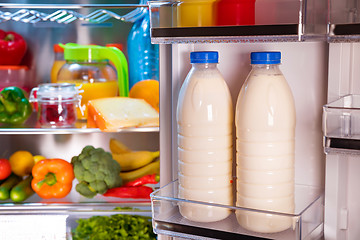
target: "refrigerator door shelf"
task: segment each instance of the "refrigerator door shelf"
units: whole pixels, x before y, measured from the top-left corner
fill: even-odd
[[[232,206],[208,203],[177,198],[178,186],[178,181],[176,180],[152,193],[151,198],[152,203],[153,221],[154,230],[157,234],[194,239],[237,239],[242,237],[245,239],[284,239],[288,240],[295,239],[321,239],[323,231],[323,190],[314,186],[298,185],[295,186],[295,209],[294,213],[283,213]],[[247,230],[241,227],[237,222],[235,212],[241,211],[246,215],[269,216],[281,218],[292,222],[292,226],[284,231],[276,233],[258,233]],[[196,207],[215,207],[232,212],[226,219],[220,221],[207,223],[194,222],[186,219],[180,213],[179,206],[183,204],[191,204]]]
[[[329,27],[329,42],[334,43],[347,42],[360,42],[360,23],[348,23],[344,24],[330,24]]]
[[[329,42],[360,42],[360,19],[358,13],[360,9],[358,2],[353,0],[351,1],[346,1],[330,0],[329,15]]]
[[[325,153],[345,153],[360,154],[360,95],[353,94],[349,94],[341,97],[338,99],[323,106],[323,123],[324,143]]]
[[[307,0],[302,1],[286,0],[257,0],[255,4],[255,24],[251,25],[223,25],[209,24],[202,26],[181,26],[180,21],[180,16],[182,1],[173,2],[165,1],[152,1],[149,3],[150,11],[152,43],[204,43],[235,42],[282,42],[326,40],[327,28],[327,1]]]

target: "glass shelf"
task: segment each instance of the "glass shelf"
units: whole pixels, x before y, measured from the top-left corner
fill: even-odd
[[[97,128],[65,128],[61,129],[33,128],[0,128],[0,135],[3,134],[67,134],[88,133],[97,133],[101,132],[101,130]],[[140,127],[136,128],[127,128],[121,129],[117,132],[121,133],[142,132],[159,132],[159,127]]]
[[[37,123],[36,117],[36,113],[33,113],[27,121],[23,125],[19,126],[12,126],[0,125],[0,135],[3,134],[66,134],[95,133],[99,133],[102,131],[97,128],[86,128],[86,122],[81,122],[79,121],[76,123],[74,128],[41,128]],[[127,128],[119,129],[117,132],[129,133],[134,132],[139,132],[137,133],[146,132],[159,132],[159,127],[133,127],[131,128]]]
[[[94,212],[99,211],[103,212],[108,211],[112,211],[116,207],[123,206],[145,206],[150,207],[150,199],[126,199],[111,197],[105,197],[98,195],[91,199],[86,198],[81,196],[77,192],[73,191],[66,197],[61,199],[41,199],[36,193],[23,202],[16,203],[9,200],[0,201],[0,210],[1,214],[15,214],[44,213],[48,214],[53,213],[57,213],[64,212],[62,213],[75,212]]]
[[[325,153],[337,152],[338,153],[347,153],[360,154],[360,95],[351,95],[346,95],[334,101],[323,106],[323,123],[324,143]]]
[[[260,1],[255,3],[255,25],[223,26],[182,26],[179,22],[179,12],[182,2],[151,1],[149,4],[150,8],[151,30],[152,42],[158,44],[189,43],[215,43],[222,42],[226,43],[241,42],[276,42],[307,41],[326,40],[327,30],[327,5],[325,0],[321,2],[314,0],[297,1],[283,0],[276,0],[272,1]]]
[[[106,197],[101,194],[98,194],[92,198],[87,198],[79,194],[75,188],[78,183],[78,179],[75,179],[70,193],[65,198],[56,198],[44,199],[40,197],[35,193],[24,201],[20,202],[15,202],[10,199],[4,200],[0,200],[0,216],[3,214],[15,214],[44,213],[48,214],[53,213],[57,213],[64,212],[62,213],[75,212],[94,212],[98,211],[102,212],[111,211],[116,207],[127,207],[142,206],[150,209],[151,200],[148,198],[128,198]],[[150,186],[154,189],[158,189],[159,184],[151,184]]]
[[[154,192],[151,195],[154,231],[158,234],[162,234],[175,237],[181,237],[195,239],[211,238],[227,240],[238,239],[284,239],[288,240],[295,239],[318,239],[322,236],[323,230],[323,190],[312,186],[298,185],[295,186],[295,213],[292,214],[258,210],[254,209],[201,202],[182,199],[177,197],[178,181],[176,180]],[[250,214],[261,214],[284,218],[292,222],[292,227],[282,232],[268,234],[252,232],[241,227],[236,220],[235,211],[244,211]],[[179,211],[179,204],[190,203],[196,206],[214,206],[222,208],[231,212],[230,216],[223,220],[210,223],[199,223],[188,220],[181,215]]]

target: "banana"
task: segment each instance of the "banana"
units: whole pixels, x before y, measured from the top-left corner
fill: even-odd
[[[131,171],[142,167],[148,164],[154,160],[155,158],[159,157],[159,151],[154,152],[148,151],[135,151],[133,152],[123,153],[119,154],[113,153],[112,155],[114,160],[115,160],[119,163],[121,167],[121,171]]]
[[[111,138],[110,141],[109,145],[110,149],[111,152],[114,153],[118,153],[116,154],[131,152],[131,151],[128,147],[118,140],[113,138]]]
[[[123,181],[125,183],[129,182],[146,175],[153,174],[160,174],[160,161],[158,160],[153,162],[143,167],[132,171],[126,172],[120,172],[120,174],[119,174]]]

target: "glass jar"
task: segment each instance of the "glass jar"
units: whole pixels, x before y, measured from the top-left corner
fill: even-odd
[[[79,94],[82,96],[80,105],[77,111],[77,119],[86,121],[87,117],[87,104],[89,100],[101,98],[121,96],[128,96],[128,82],[127,61],[123,54],[119,49],[112,47],[105,47],[93,45],[81,45],[69,43],[64,46],[64,55],[66,62],[59,71],[57,78],[57,83],[73,83],[83,91]]]
[[[37,103],[38,109],[37,118],[39,123],[41,127],[46,128],[62,128],[73,127],[77,119],[76,109],[81,99],[78,88],[74,84],[64,83],[49,83],[45,84],[41,84],[37,87],[32,89],[30,96],[30,102]]]

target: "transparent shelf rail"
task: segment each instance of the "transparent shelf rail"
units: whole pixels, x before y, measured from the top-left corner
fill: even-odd
[[[358,15],[360,8],[359,4],[355,1],[351,1],[347,2],[344,1],[330,0],[329,15],[329,26],[328,41],[331,43],[339,43],[360,42],[360,21]]]
[[[177,198],[178,182],[177,180],[152,193],[151,198],[152,203],[153,221],[154,230],[156,233],[175,237],[179,237],[195,239],[221,239],[225,240],[242,239],[283,239],[289,240],[294,239],[298,240],[303,239],[320,239],[323,232],[323,190],[312,186],[296,185],[295,190],[295,213],[282,213],[230,206],[193,201]],[[240,226],[236,220],[235,211],[241,211],[251,213],[276,216],[286,219],[292,222],[292,227],[282,232],[265,234],[248,231]],[[230,216],[223,220],[211,223],[201,223],[189,221],[180,214],[179,209],[179,204],[189,203],[200,206],[214,206],[226,209],[232,212]]]
[[[336,152],[337,153],[360,153],[360,95],[346,95],[328,104],[324,105],[323,110],[323,121],[324,143],[325,152],[328,153]]]
[[[360,23],[345,23],[343,24],[330,24],[329,27],[329,36],[328,38],[330,43],[343,42],[360,42]]]
[[[255,3],[255,25],[219,26],[214,25],[208,26],[182,26],[179,22],[179,10],[182,6],[182,2],[156,1],[151,1],[149,4],[150,9],[151,27],[152,43],[206,43],[229,42],[272,42],[303,41],[326,40],[327,28],[327,3],[324,1],[320,2],[315,0],[305,0],[300,2],[288,0],[279,0],[275,1],[260,1]]]
[[[136,12],[125,14],[116,13],[115,10],[122,9],[132,9],[136,8],[136,11],[142,11],[142,8],[149,6],[145,4],[27,4],[5,3],[0,3],[0,23],[8,21],[12,21],[35,24],[41,22],[52,22],[62,24],[68,24],[78,20],[95,24],[99,24],[105,22],[110,19],[115,19],[123,21],[126,21],[136,14]],[[85,14],[75,11],[82,9],[88,9],[91,11]],[[111,11],[107,9],[113,9]]]

